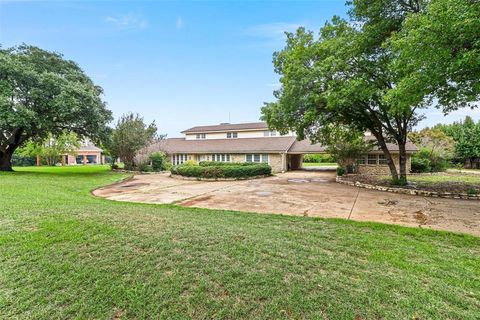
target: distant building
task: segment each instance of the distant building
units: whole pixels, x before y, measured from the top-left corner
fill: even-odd
[[[99,148],[92,144],[87,145],[82,145],[79,149],[75,151],[73,155],[68,154],[62,155],[62,162],[61,160],[62,165],[84,165],[101,164],[105,164],[105,156],[102,154],[103,150]]]

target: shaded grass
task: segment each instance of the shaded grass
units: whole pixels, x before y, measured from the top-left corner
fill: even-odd
[[[384,319],[426,318],[476,319],[480,305],[480,239],[472,236],[371,223],[198,209],[164,205],[134,204],[110,201],[93,197],[88,193],[93,188],[122,179],[128,175],[109,172],[106,167],[75,167],[71,168],[27,168],[15,173],[0,173],[2,192],[0,203],[0,318],[64,319],[69,318],[87,319],[100,318],[213,318],[246,319],[257,318]]]

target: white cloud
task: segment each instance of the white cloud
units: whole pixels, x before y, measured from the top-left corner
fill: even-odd
[[[109,23],[113,25],[117,28],[122,30],[133,29],[145,29],[147,26],[147,20],[142,16],[129,13],[129,14],[118,15],[112,16],[108,16],[105,20]]]
[[[176,28],[178,29],[182,29],[184,26],[183,18],[179,16],[178,18],[177,16],[176,23]]]

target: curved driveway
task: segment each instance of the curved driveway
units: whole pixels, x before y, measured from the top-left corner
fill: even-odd
[[[136,175],[132,180],[95,190],[94,195],[120,201],[152,203],[174,203],[182,206],[281,214],[305,216],[350,219],[360,221],[370,221],[469,233],[480,237],[480,201],[431,198],[391,193],[357,188],[336,183],[334,172],[316,171],[293,171],[263,179],[240,181],[221,181],[211,182],[174,179],[165,174]]]

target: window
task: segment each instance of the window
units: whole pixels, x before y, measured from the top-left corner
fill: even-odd
[[[270,136],[272,137],[277,135],[277,132],[275,131],[264,131],[264,136],[266,137],[270,137]]]
[[[246,162],[256,162],[258,163],[262,162],[267,163],[269,162],[269,155],[267,154],[246,154]]]
[[[365,158],[366,157],[362,157],[358,159],[357,160],[357,164],[362,165],[364,165],[366,163]]]
[[[230,154],[212,154],[212,161],[221,162],[230,162]]]
[[[378,164],[381,165],[386,165],[387,163],[387,162],[386,158],[384,154],[379,154],[378,157]]]
[[[172,157],[171,161],[173,165],[179,165],[187,161],[187,154],[173,154]]]
[[[196,139],[206,139],[206,134],[204,133],[199,133],[201,134],[196,134]]]
[[[375,154],[368,154],[367,160],[367,164],[372,165],[376,165],[377,163],[377,155]]]
[[[227,132],[227,138],[236,138],[238,137],[238,133],[236,132]]]

